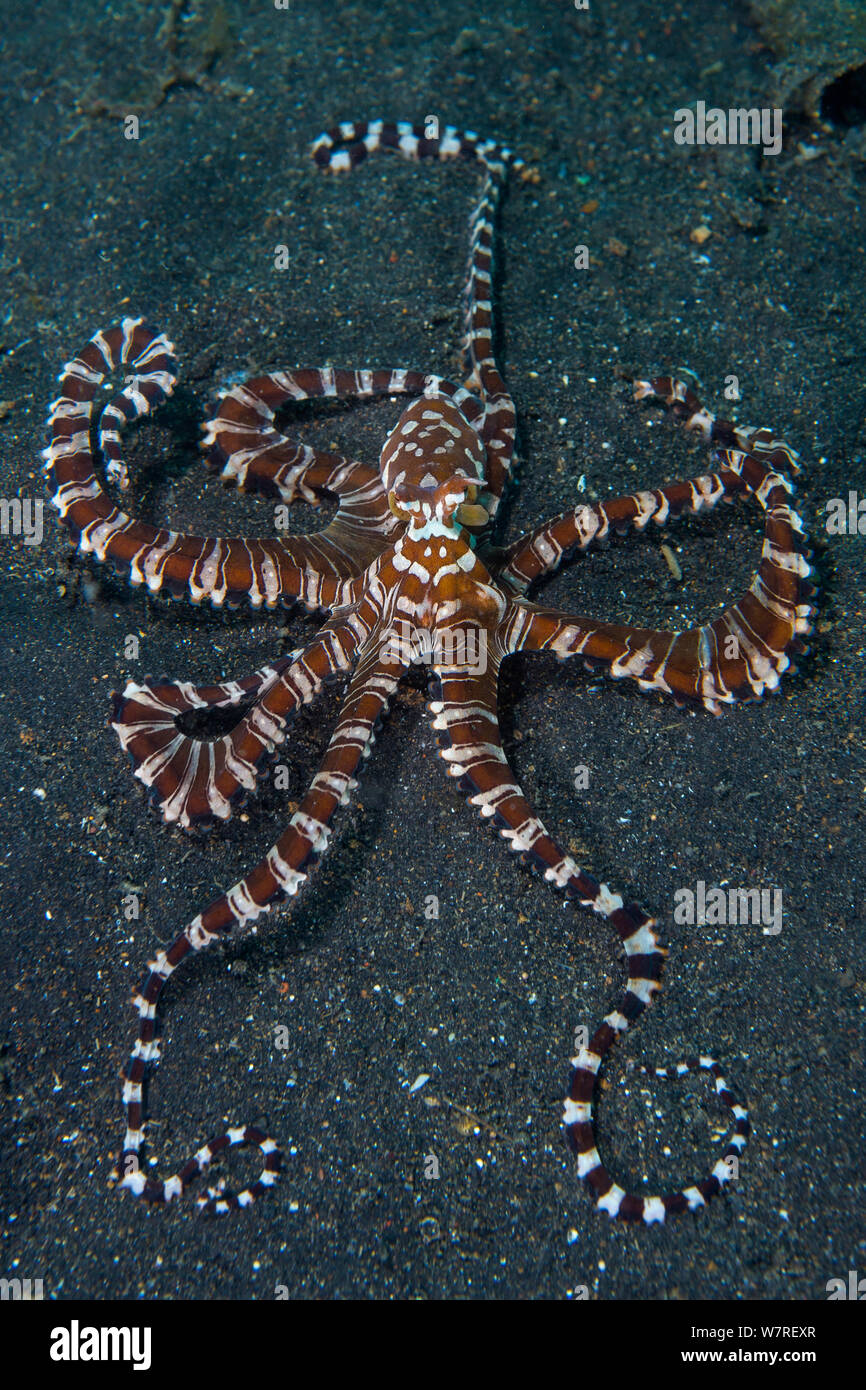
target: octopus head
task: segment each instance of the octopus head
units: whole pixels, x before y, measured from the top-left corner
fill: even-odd
[[[430,528],[455,533],[464,527],[472,531],[480,530],[489,520],[488,510],[477,501],[484,487],[484,446],[476,431],[449,397],[438,394],[417,399],[404,411],[382,449],[380,469],[392,513],[415,529]]]

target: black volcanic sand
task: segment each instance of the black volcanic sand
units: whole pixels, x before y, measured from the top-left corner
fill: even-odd
[[[672,142],[673,110],[698,98],[724,106],[759,101],[773,59],[739,5],[671,5],[656,24],[635,0],[588,18],[553,0],[477,10],[443,4],[427,22],[410,6],[205,7],[176,33],[174,61],[201,80],[170,86],[131,141],[116,114],[152,97],[170,55],[153,7],[6,3],[2,93],[2,496],[43,496],[37,454],[57,371],[98,327],[143,312],[177,343],[182,375],[175,399],[129,441],[135,510],[179,528],[269,534],[271,506],[225,493],[196,457],[197,432],[221,385],[278,365],[390,365],[457,372],[458,300],[477,173],[378,158],[350,178],[325,178],[308,160],[308,141],[337,118],[439,116],[514,144],[538,176],[510,187],[498,242],[504,365],[520,411],[522,474],[507,516],[508,536],[576,502],[701,472],[706,455],[655,411],[632,407],[623,373],[690,369],[718,409],[727,374],[740,377],[740,420],[771,424],[803,454],[799,499],[814,535],[823,596],[812,654],[780,696],[712,718],[544,658],[513,663],[503,693],[508,750],[528,795],[584,865],[660,915],[671,952],[665,994],[605,1071],[598,1141],[615,1174],[666,1186],[700,1177],[719,1157],[718,1114],[701,1079],[646,1089],[633,1067],[712,1050],[750,1106],[755,1127],[738,1182],[709,1212],[654,1230],[617,1227],[595,1213],[565,1148],[559,1120],[574,1033],[610,1009],[624,976],[612,933],[522,870],[443,776],[418,679],[401,696],[310,892],[254,936],[188,964],[164,996],[165,1059],[149,1092],[151,1150],[166,1176],[224,1122],[264,1122],[289,1150],[285,1179],[254,1211],[219,1222],[199,1219],[191,1196],[166,1213],[112,1193],[108,1178],[123,1130],[117,1078],[135,1033],[129,997],[149,956],[275,840],[315,769],[338,706],[333,691],[298,718],[286,756],[289,790],[268,786],[243,816],[204,840],[188,840],[152,816],[106,723],[110,691],[148,673],[199,680],[243,675],[315,631],[313,618],[202,612],[154,601],[76,566],[51,512],[41,546],[3,540],[3,959],[2,1275],[41,1278],[51,1296],[271,1299],[278,1284],[297,1297],[563,1297],[582,1284],[598,1299],[824,1299],[827,1280],[864,1266],[863,1186],[864,537],[827,537],[825,502],[865,487],[862,166],[845,131],[788,125],[783,154],[680,148]],[[555,579],[545,596],[578,612],[677,626],[715,612],[749,581],[761,545],[755,507],[737,508],[592,555]],[[673,892],[699,882],[782,889],[784,928],[676,926]],[[397,406],[298,411],[297,432],[375,461]],[[683,567],[677,585],[659,547],[666,537]],[[137,888],[143,913],[127,922],[120,902]],[[234,1156],[233,1182],[255,1172],[252,1157]],[[590,246],[591,270],[572,268],[577,244]],[[290,269],[273,269],[278,244],[290,247]],[[139,660],[123,655],[128,634],[140,638]],[[576,766],[589,767],[588,790],[573,787]]]

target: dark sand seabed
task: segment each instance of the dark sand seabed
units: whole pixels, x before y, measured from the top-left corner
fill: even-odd
[[[617,1177],[666,1186],[700,1177],[719,1156],[715,1111],[700,1080],[645,1091],[629,1066],[712,1050],[750,1106],[755,1130],[737,1184],[702,1217],[634,1231],[595,1214],[562,1141],[560,1112],[574,1030],[607,1012],[623,978],[612,933],[521,870],[442,776],[418,681],[398,701],[331,853],[293,914],[264,922],[259,935],[189,964],[164,996],[165,1059],[150,1089],[151,1144],[166,1175],[224,1122],[262,1122],[290,1149],[284,1181],[253,1211],[218,1222],[198,1219],[192,1198],[163,1213],[113,1194],[107,1181],[123,1130],[117,1078],[134,1036],[129,997],[147,957],[272,844],[313,772],[338,705],[333,692],[297,720],[287,755],[290,791],[269,787],[245,815],[203,841],[186,841],[150,815],[106,721],[109,691],[147,673],[200,680],[243,675],[315,630],[310,618],[210,613],[149,601],[110,579],[77,586],[53,512],[40,547],[2,541],[2,984],[1,1275],[41,1278],[49,1296],[271,1299],[278,1284],[294,1296],[561,1297],[583,1284],[595,1298],[824,1300],[826,1281],[866,1267],[863,1203],[864,812],[863,632],[866,537],[826,536],[825,503],[865,485],[863,142],[787,114],[783,153],[677,148],[671,136],[673,110],[699,98],[725,107],[761,102],[774,60],[742,5],[607,3],[585,17],[560,0],[480,6],[190,4],[177,25],[177,63],[210,68],[203,82],[171,87],[131,141],[112,112],[151,94],[172,40],[155,38],[162,6],[5,2],[3,22],[1,496],[43,496],[36,457],[57,371],[94,331],[127,313],[144,313],[176,342],[182,370],[176,397],[129,445],[137,513],[185,529],[268,534],[270,505],[224,493],[195,457],[198,426],[225,381],[280,365],[392,365],[455,373],[459,292],[477,173],[377,159],[345,180],[320,176],[306,155],[309,141],[334,119],[439,117],[512,143],[540,179],[511,185],[498,240],[505,372],[520,411],[522,475],[507,517],[509,536],[578,500],[578,482],[603,497],[701,471],[704,453],[654,413],[632,407],[620,373],[691,369],[718,410],[726,374],[740,376],[742,422],[770,424],[803,455],[799,502],[813,532],[822,598],[812,655],[780,696],[712,719],[546,659],[515,662],[505,682],[508,747],[528,795],[582,864],[659,915],[671,951],[665,993],[608,1066],[600,1107],[599,1146]],[[545,591],[551,602],[599,615],[676,626],[715,611],[751,578],[761,542],[753,506],[669,531],[685,577],[675,586],[656,537],[629,540],[569,568]],[[783,890],[783,930],[676,926],[673,893],[698,881]],[[397,408],[388,404],[301,417],[300,434],[374,460]],[[134,887],[144,898],[140,920],[124,921],[120,899]],[[592,269],[573,270],[574,246],[589,244]],[[274,271],[274,245],[290,246],[290,270]],[[253,1173],[252,1158],[234,1157],[231,1180]],[[140,661],[124,658],[126,635],[140,636]],[[574,791],[576,765],[590,768],[589,790]],[[441,916],[425,920],[425,895],[436,893]]]

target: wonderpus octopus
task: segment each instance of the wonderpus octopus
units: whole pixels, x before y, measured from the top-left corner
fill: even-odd
[[[228,1128],[164,1181],[143,1168],[143,1082],[158,1057],[156,1008],[165,984],[182,961],[297,895],[328,846],[334,812],[348,801],[401,676],[418,659],[430,665],[432,722],[447,772],[511,848],[577,906],[597,913],[618,933],[628,968],[624,993],[573,1061],[564,1113],[565,1133],[598,1206],[612,1217],[661,1223],[669,1213],[699,1209],[728,1182],[747,1140],[749,1122],[710,1056],[647,1071],[655,1077],[709,1071],[719,1100],[732,1114],[733,1132],[710,1177],[661,1197],[631,1195],[616,1183],[599,1157],[594,1134],[593,1095],[604,1056],[659,992],[664,952],[654,919],[581,869],[553,838],[528,803],[506,759],[498,720],[497,689],[501,664],[516,653],[546,652],[573,658],[709,711],[774,690],[809,629],[813,592],[802,524],[789,499],[796,454],[767,431],[716,420],[685,384],[667,377],[634,383],[636,399],[658,398],[711,446],[711,473],[631,495],[578,505],[501,548],[494,545],[496,515],[514,463],[515,408],[495,362],[491,308],[493,219],[508,169],[523,168],[509,149],[449,127],[432,139],[420,126],[379,122],[342,125],[315,141],[313,157],[324,170],[349,170],[376,149],[393,149],[411,159],[469,159],[481,166],[485,187],[473,214],[465,300],[464,379],[461,384],[403,368],[280,370],[223,392],[217,415],[205,426],[204,448],[226,483],[288,502],[336,497],[339,509],[326,527],[314,535],[229,539],[183,534],[141,523],[112,501],[96,471],[100,454],[107,479],[124,491],[129,482],[120,447],[121,429],[165,401],[176,383],[173,349],[167,338],[136,318],[97,334],[63,370],[44,457],[56,507],[82,553],[111,564],[135,586],[201,603],[274,607],[296,601],[328,617],[312,641],[242,680],[206,686],[150,678],[114,697],[112,726],[167,822],[191,829],[226,819],[251,792],[284,739],[291,716],[335,676],[348,680],[342,707],[321,765],[285,831],[255,868],[192,920],[152,962],[136,1002],[140,1022],[122,1091],[128,1126],[116,1174],[120,1186],[152,1202],[168,1202],[231,1145],[258,1145],[264,1160],[259,1178],[235,1196],[219,1185],[198,1201],[210,1213],[248,1205],[277,1179],[281,1154],[275,1141],[254,1127]],[[764,543],[757,573],[746,594],[711,622],[676,632],[611,623],[538,605],[525,596],[534,583],[609,537],[701,511],[748,494],[764,512]],[[300,400],[374,396],[412,398],[382,447],[379,467],[293,442],[274,429],[275,412]],[[184,731],[184,715],[220,710],[237,713],[236,726],[216,740]],[[94,420],[94,401],[106,376],[125,367],[123,387]]]

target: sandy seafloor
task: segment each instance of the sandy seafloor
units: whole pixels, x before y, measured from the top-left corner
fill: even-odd
[[[755,1129],[737,1184],[700,1217],[635,1231],[596,1215],[565,1148],[559,1121],[574,1028],[595,1023],[616,999],[623,972],[611,933],[522,870],[443,776],[417,680],[397,703],[329,855],[292,915],[267,920],[257,936],[190,963],[164,995],[165,1058],[150,1088],[151,1148],[166,1175],[223,1122],[264,1122],[290,1151],[284,1181],[250,1213],[202,1221],[191,1197],[163,1212],[113,1193],[108,1179],[123,1127],[117,1080],[135,1031],[129,999],[147,957],[272,844],[313,772],[338,706],[333,692],[297,720],[286,757],[291,790],[267,788],[242,819],[192,842],[153,817],[106,722],[109,691],[147,673],[200,680],[243,675],[316,630],[312,618],[206,612],[149,601],[113,580],[75,585],[67,540],[47,510],[41,546],[4,539],[2,599],[2,1252],[0,1274],[43,1279],[47,1297],[271,1299],[280,1284],[294,1297],[562,1298],[583,1284],[595,1299],[825,1299],[826,1280],[866,1266],[863,1202],[864,809],[863,628],[866,537],[826,537],[825,502],[865,485],[863,166],[850,131],[789,121],[782,154],[680,149],[671,139],[673,109],[699,98],[724,106],[761,100],[773,59],[740,5],[606,3],[587,18],[558,0],[469,9],[456,4],[229,6],[208,86],[175,86],[130,142],[97,101],[133,105],[165,61],[156,5],[4,5],[0,228],[2,496],[43,496],[37,455],[58,369],[96,329],[128,313],[144,313],[177,343],[182,376],[174,401],[129,444],[139,514],[186,529],[269,534],[271,504],[223,492],[196,457],[197,428],[225,381],[280,365],[393,365],[456,373],[457,307],[476,172],[378,158],[348,179],[327,179],[308,161],[308,142],[335,119],[438,116],[514,144],[539,177],[511,187],[501,220],[498,297],[505,370],[520,412],[521,479],[506,517],[508,536],[591,493],[618,494],[703,470],[703,450],[630,400],[619,373],[691,369],[717,408],[727,373],[741,378],[740,421],[772,424],[804,457],[798,496],[814,533],[823,597],[812,654],[780,696],[712,718],[544,658],[514,662],[505,683],[507,746],[528,795],[583,865],[659,914],[671,952],[664,995],[605,1070],[598,1141],[615,1175],[665,1187],[701,1176],[718,1158],[717,1112],[700,1080],[646,1091],[630,1066],[712,1050],[750,1106]],[[761,543],[756,509],[741,507],[667,532],[684,572],[675,586],[655,536],[624,541],[557,576],[546,596],[576,611],[675,626],[715,612],[749,581]],[[676,926],[672,894],[699,881],[782,889],[783,931]],[[301,416],[300,434],[374,460],[397,409],[391,403]],[[204,20],[181,21],[180,59],[193,63]],[[125,921],[119,903],[132,884],[144,897],[140,920]],[[573,270],[574,245],[590,245],[591,270]],[[275,244],[291,247],[290,270],[274,271]],[[140,635],[140,661],[123,658],[128,633]],[[234,1157],[232,1179],[253,1173],[253,1158]],[[591,769],[588,791],[573,788],[576,765]],[[438,921],[422,914],[430,893],[440,898]]]

